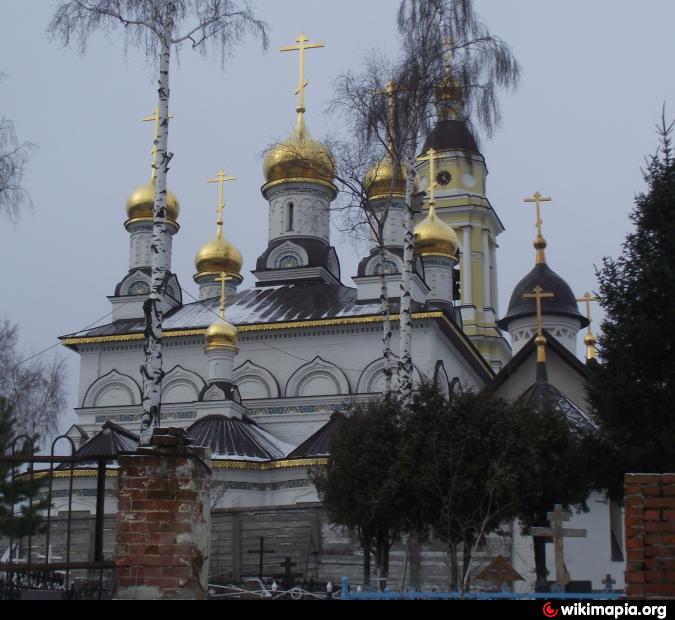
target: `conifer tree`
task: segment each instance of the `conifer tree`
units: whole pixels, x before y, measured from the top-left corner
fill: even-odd
[[[617,259],[605,258],[598,273],[600,301],[606,313],[599,342],[602,361],[592,369],[588,385],[589,399],[604,432],[602,460],[598,465],[601,481],[612,497],[619,498],[623,496],[623,474],[627,472],[671,472],[675,467],[675,169],[671,139],[673,124],[668,125],[664,117],[659,128],[661,144],[656,154],[651,157],[644,175],[648,191],[637,196],[630,218],[636,228],[626,237],[621,254]]]

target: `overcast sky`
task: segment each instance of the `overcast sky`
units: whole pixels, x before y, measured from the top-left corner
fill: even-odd
[[[481,139],[489,171],[487,195],[505,226],[498,256],[501,313],[505,312],[513,286],[533,266],[534,213],[521,200],[537,190],[554,198],[543,215],[549,264],[580,294],[596,286],[594,268],[604,256],[617,256],[626,233],[634,195],[644,189],[641,168],[658,143],[654,128],[665,102],[668,116],[675,117],[675,81],[672,68],[675,55],[675,3],[671,0],[565,0],[476,0],[477,9],[491,30],[510,44],[523,69],[519,91],[502,95],[503,123],[492,140]],[[20,323],[23,349],[34,353],[56,342],[57,336],[79,330],[109,312],[107,297],[128,269],[128,235],[123,227],[127,195],[149,177],[152,126],[139,120],[156,106],[155,72],[133,48],[126,57],[120,39],[94,38],[85,57],[49,41],[44,32],[56,3],[45,0],[0,0],[0,71],[7,77],[0,85],[0,115],[14,120],[20,138],[40,146],[28,167],[25,184],[35,202],[35,212],[25,214],[15,228],[0,219],[0,317]],[[335,76],[355,68],[373,46],[396,53],[395,13],[399,0],[256,0],[257,14],[270,24],[271,46],[265,55],[252,40],[240,46],[222,71],[218,60],[185,50],[172,72],[170,150],[175,153],[168,184],[181,201],[180,230],[174,241],[173,266],[185,288],[195,294],[193,254],[214,235],[217,187],[205,183],[221,166],[239,179],[226,187],[226,234],[242,251],[247,273],[267,244],[267,204],[261,196],[263,151],[270,142],[287,136],[295,119],[296,57],[277,52],[303,31],[313,39],[325,41],[327,48],[307,53],[307,122],[315,138],[335,132],[337,120],[324,113]],[[348,241],[335,234],[345,284],[350,285],[359,258]],[[74,400],[78,376],[77,355],[68,351],[71,396]]]

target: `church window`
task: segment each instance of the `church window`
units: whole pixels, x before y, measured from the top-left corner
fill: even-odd
[[[383,263],[379,262],[375,265],[373,273],[376,275],[380,275],[382,272],[382,268],[384,265],[384,271],[385,275],[393,274],[398,273],[398,266],[396,262],[392,260],[385,259]]]
[[[278,261],[278,268],[287,269],[296,268],[300,266],[300,262],[297,256],[293,254],[284,254]]]
[[[136,281],[130,285],[129,290],[129,295],[135,296],[140,295],[146,295],[150,293],[150,288],[147,282],[143,281]]]
[[[286,232],[292,232],[294,229],[294,202],[289,202],[287,206],[287,223]]]

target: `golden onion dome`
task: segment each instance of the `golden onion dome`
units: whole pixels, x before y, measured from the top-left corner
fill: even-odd
[[[379,197],[400,196],[405,196],[407,177],[405,165],[400,165],[400,169],[397,175],[392,159],[388,155],[380,162],[371,167],[367,173],[364,182],[367,194],[369,199],[375,199]]]
[[[126,207],[128,219],[131,220],[141,218],[152,219],[155,196],[155,188],[154,181],[151,177],[149,181],[135,190],[128,199]],[[180,205],[178,200],[172,192],[167,190],[166,201],[166,216],[167,220],[176,224],[180,210]]]
[[[266,181],[271,182],[292,179],[315,179],[330,183],[335,175],[335,165],[329,150],[322,144],[312,139],[305,126],[302,122],[294,131],[290,139],[275,146],[268,152],[265,158],[263,169]]]
[[[455,257],[458,246],[458,239],[456,234],[453,229],[444,222],[436,215],[435,209],[432,205],[427,216],[414,230],[415,244],[415,248],[418,253],[423,256],[432,255],[439,255]]]
[[[195,257],[195,265],[198,273],[225,273],[229,275],[240,275],[243,264],[242,256],[238,249],[230,242],[220,236],[216,237],[203,246],[197,253]]]
[[[205,348],[207,351],[220,348],[223,349],[236,349],[238,341],[238,331],[236,327],[222,318],[219,318],[207,328],[205,335]]]

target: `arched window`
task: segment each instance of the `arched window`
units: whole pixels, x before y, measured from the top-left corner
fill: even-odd
[[[289,202],[287,206],[287,221],[286,232],[292,232],[294,229],[294,202]]]

